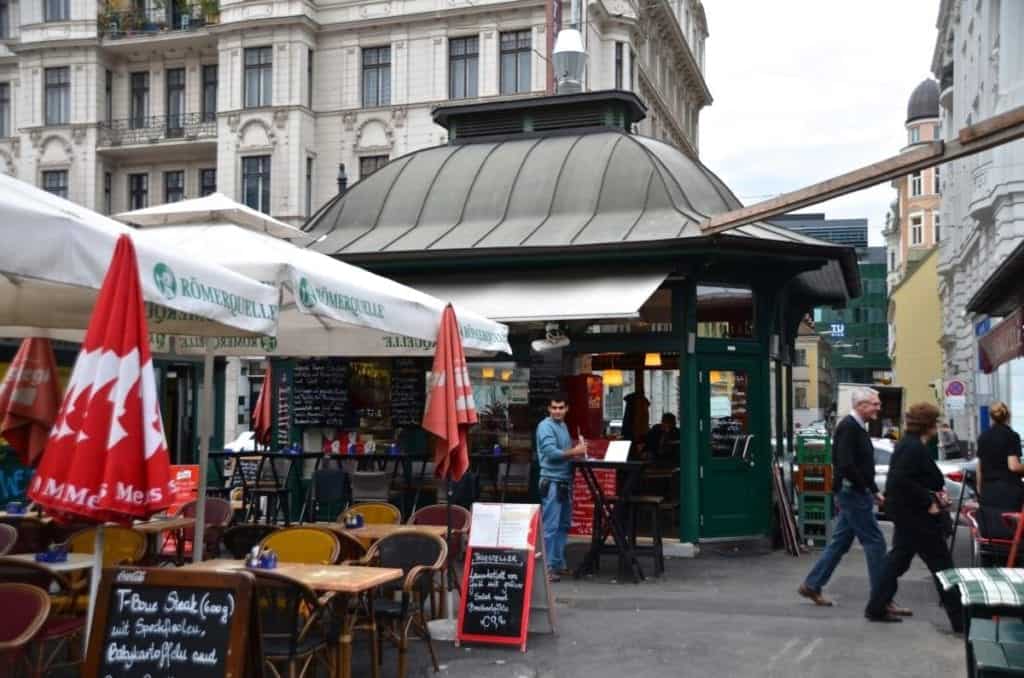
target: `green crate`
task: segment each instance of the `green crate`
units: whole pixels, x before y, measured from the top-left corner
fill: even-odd
[[[832,462],[832,443],[830,438],[826,436],[798,436],[796,440],[796,460],[798,464],[827,464]]]
[[[834,516],[834,510],[833,506],[832,495],[827,493],[816,493],[806,492],[798,495],[798,515],[800,520],[804,521],[822,523],[830,523]]]
[[[810,546],[819,547],[824,547],[832,536],[832,523],[828,523],[810,522],[800,521],[799,527],[802,543]]]

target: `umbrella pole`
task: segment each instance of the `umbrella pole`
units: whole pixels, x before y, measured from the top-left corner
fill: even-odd
[[[453,495],[451,472],[450,467],[446,475],[446,491],[447,495],[446,510],[446,545],[451,549],[452,539],[452,514],[451,510]],[[449,619],[454,618],[453,601],[451,597],[455,587],[453,567],[455,559],[450,557],[450,561],[444,576],[448,578],[446,595],[450,598],[445,603],[445,609],[447,610]]]
[[[200,427],[200,450],[198,491],[193,539],[193,562],[201,562],[203,558],[205,525],[206,489],[208,478],[208,472],[210,440],[213,432],[213,395],[214,367],[213,338],[207,338],[204,359],[203,386],[201,397]]]
[[[98,588],[103,568],[103,557],[105,546],[105,536],[104,525],[101,523],[97,525],[94,540],[94,560],[90,575],[90,593],[88,603],[88,616],[83,639],[86,653],[94,617],[96,600],[98,595]]]

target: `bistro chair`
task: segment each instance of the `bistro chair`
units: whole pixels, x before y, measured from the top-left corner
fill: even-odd
[[[280,562],[285,562],[326,565],[337,563],[340,551],[339,539],[336,534],[330,530],[314,527],[293,527],[281,529],[264,538],[260,545],[277,553]]]
[[[8,524],[0,524],[0,556],[10,553],[16,544],[18,539],[18,533],[16,528]]]
[[[992,538],[982,536],[977,516],[977,509],[965,509],[962,514],[966,521],[969,528],[972,540],[971,551],[971,567],[986,567],[1005,566],[1007,562],[1013,543],[1013,539]]]
[[[14,527],[19,537],[9,553],[13,554],[42,552],[48,547],[51,539],[51,532],[48,524],[37,517],[27,515],[17,518],[2,518],[0,522]]]
[[[314,522],[326,519],[322,516],[334,516],[347,507],[351,501],[352,493],[349,474],[340,468],[322,468],[315,471],[312,478],[312,496],[310,510],[311,520]]]
[[[282,574],[264,570],[251,570],[254,580],[254,597],[259,615],[262,650],[266,669],[276,677],[302,678],[312,666],[311,677],[316,675],[315,659],[327,669],[328,675],[335,675],[332,657],[333,653],[328,651],[331,643],[329,597],[320,598],[306,585]]]
[[[146,556],[147,548],[147,538],[143,534],[128,528],[107,525],[104,529],[104,540],[103,567],[111,567],[122,565],[136,565],[141,563]],[[88,554],[94,553],[96,530],[95,526],[78,531],[68,538],[69,551],[73,553]]]
[[[5,611],[0,617],[0,665],[8,668],[2,675],[16,675],[16,667],[23,662],[31,673],[35,668],[30,658],[30,644],[36,639],[47,620],[50,610],[50,599],[45,590],[31,585],[19,583],[0,583],[0,607]]]
[[[391,474],[386,471],[355,471],[351,475],[352,500],[356,502],[367,502],[376,501],[389,502],[390,496]]]
[[[380,586],[380,595],[373,605],[379,628],[378,643],[386,636],[398,648],[398,678],[405,678],[409,635],[412,630],[426,641],[435,673],[440,670],[427,623],[427,617],[424,609],[426,600],[431,597],[435,575],[441,572],[447,559],[447,545],[440,537],[410,530],[394,533],[376,541],[359,564],[369,566],[403,569],[404,577],[402,582]]]
[[[241,559],[246,557],[251,551],[253,547],[258,545],[269,535],[280,530],[278,526],[259,523],[242,523],[230,527],[224,532],[222,539],[224,546],[234,559]]]
[[[204,540],[204,553],[211,557],[216,557],[219,553],[219,545],[224,531],[231,521],[233,516],[231,504],[228,500],[212,497],[207,497],[206,502]],[[177,531],[172,531],[165,534],[160,553],[161,558],[177,558]],[[182,530],[184,542],[183,552],[186,558],[191,558],[194,539],[194,527],[189,527]],[[196,518],[197,501],[192,501],[181,507],[175,517]]]
[[[362,502],[349,507],[338,516],[337,522],[344,524],[347,517],[354,514],[362,515],[365,524],[401,524],[401,512],[399,508],[387,502]]]
[[[460,560],[469,531],[471,522],[471,512],[458,505],[451,505],[449,515],[449,507],[445,504],[434,504],[420,509],[413,514],[408,521],[408,525],[419,525],[448,526],[450,514],[451,538],[446,540],[448,547],[448,557],[445,568],[449,581],[453,588],[458,589],[457,579],[454,575],[456,567]],[[443,587],[435,587],[435,593],[442,596],[445,592]]]
[[[339,541],[339,562],[351,564],[363,558],[367,551],[366,547],[360,539],[345,531],[337,531],[335,534]]]

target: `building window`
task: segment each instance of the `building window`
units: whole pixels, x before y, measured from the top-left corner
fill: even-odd
[[[45,120],[47,125],[59,125],[68,124],[70,117],[70,67],[45,68]]]
[[[135,72],[130,74],[130,129],[141,129],[147,127],[149,114],[149,72]]]
[[[909,130],[909,140],[910,144],[920,143],[920,127],[914,127]]]
[[[270,183],[271,179],[270,156],[256,156],[242,158],[242,189],[244,202],[247,206],[269,214],[270,210]]]
[[[210,168],[208,169],[202,169],[199,171],[200,185],[199,193],[201,198],[208,195],[217,192],[216,169]]]
[[[11,37],[10,32],[10,4],[8,0],[0,0],[0,39],[8,39]]]
[[[889,253],[889,272],[895,272],[896,268],[896,251],[892,249]]]
[[[307,156],[306,167],[306,193],[305,197],[306,207],[306,215],[308,216],[312,215],[312,204],[313,182],[313,169],[314,163],[313,158]]]
[[[184,200],[185,196],[185,173],[181,170],[173,171],[164,172],[164,181],[165,203],[171,203]]]
[[[362,106],[367,107],[376,107],[390,105],[391,82],[390,77],[390,46],[366,48],[362,49]]]
[[[500,94],[511,94],[527,92],[531,91],[531,64],[532,54],[531,31],[527,30],[506,32],[500,34]]]
[[[216,121],[217,107],[218,81],[218,64],[202,65],[202,86],[201,109],[202,122],[212,122]]]
[[[380,156],[364,156],[360,158],[359,166],[360,170],[359,179],[364,180],[388,163],[390,156],[382,155]]]
[[[466,98],[473,98],[478,96],[479,38],[474,37],[457,38],[449,40],[449,97],[453,99]]]
[[[623,89],[624,84],[623,80],[624,76],[624,42],[614,42],[614,85],[615,89]]]
[[[312,110],[314,82],[314,51],[308,48],[307,53],[307,107]]]
[[[911,244],[912,246],[921,245],[923,242],[923,216],[920,215],[910,216]]]
[[[107,69],[105,73],[104,110],[105,121],[109,124],[112,120],[113,114],[113,74],[111,70]]]
[[[807,389],[804,387],[795,387],[794,392],[794,407],[797,409],[807,409]]]
[[[244,100],[246,108],[263,107],[270,106],[272,99],[272,47],[267,47],[245,48]]]
[[[129,203],[129,209],[132,210],[142,209],[148,206],[148,182],[149,176],[145,173],[128,174]]]
[[[105,212],[108,216],[113,213],[112,202],[112,172],[104,172],[104,206]]]
[[[802,367],[807,366],[806,357],[806,349],[797,349],[795,350],[793,366],[798,367]]]
[[[61,21],[65,21],[69,20],[70,13],[69,8],[70,0],[43,0],[44,8],[44,21],[48,22]]]
[[[940,168],[937,164],[933,169],[934,187],[933,193],[940,194]]]
[[[58,170],[54,171],[42,171],[42,186],[44,190],[57,196],[66,199],[68,198],[68,170]]]
[[[166,70],[166,92],[167,136],[172,137],[181,137],[185,134],[183,130],[185,119],[185,68],[175,68]]]
[[[6,82],[0,84],[0,137],[7,137],[11,136],[11,125],[12,117],[10,93],[10,84]]]
[[[939,243],[941,240],[941,232],[940,225],[941,215],[937,212],[933,212],[934,243]]]
[[[911,196],[920,196],[923,190],[922,177],[922,171],[916,171],[911,174]]]

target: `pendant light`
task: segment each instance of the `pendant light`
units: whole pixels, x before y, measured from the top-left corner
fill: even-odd
[[[661,353],[655,352],[653,353],[646,353],[644,360],[644,367],[662,367],[662,358]]]

